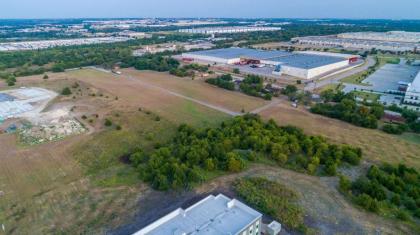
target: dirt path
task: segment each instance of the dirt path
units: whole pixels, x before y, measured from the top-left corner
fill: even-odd
[[[140,84],[143,86],[156,89],[165,93],[175,96],[191,101],[215,110],[225,113],[232,116],[236,116],[240,115],[240,113],[232,111],[222,107],[211,104],[207,102],[196,99],[177,93],[163,88],[158,86],[152,85],[148,83],[143,82],[129,75],[128,76],[124,75],[121,76],[127,79]]]
[[[278,98],[273,98],[273,100],[269,103],[250,112],[250,113],[257,114],[263,111],[272,107],[274,107],[281,103],[282,101],[282,100]]]

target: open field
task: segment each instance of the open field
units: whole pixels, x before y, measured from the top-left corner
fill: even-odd
[[[101,234],[106,230],[121,224],[136,211],[135,205],[138,198],[148,187],[139,182],[136,170],[125,164],[122,157],[134,148],[139,148],[149,152],[157,143],[163,143],[170,138],[179,124],[186,123],[196,126],[203,127],[216,124],[229,116],[191,101],[174,96],[130,80],[124,83],[112,75],[92,70],[81,70],[63,73],[50,74],[48,80],[43,80],[41,76],[32,76],[19,79],[17,86],[38,86],[59,92],[65,87],[71,87],[72,95],[68,97],[58,97],[47,106],[46,110],[64,106],[72,106],[72,116],[76,117],[90,130],[84,134],[67,138],[59,141],[28,147],[19,146],[15,135],[0,135],[0,213],[0,224],[4,224],[7,234],[46,234],[53,233],[76,234]],[[110,119],[115,124],[110,127],[104,127],[104,119]],[[121,126],[122,130],[117,130],[116,126]],[[2,89],[6,89],[5,85],[0,85]]]
[[[304,129],[305,133],[316,135],[322,135],[335,142],[340,143],[346,143],[363,149],[365,159],[377,163],[382,162],[399,163],[403,163],[420,169],[420,144],[416,144],[411,141],[407,141],[401,138],[384,133],[379,130],[374,130],[357,127],[347,123],[313,114],[303,109],[296,109],[292,107],[287,103],[281,103],[274,107],[267,109],[260,113],[261,116],[267,119],[273,118],[280,125],[294,125]]]
[[[125,69],[122,74],[131,76],[142,81],[179,93],[186,96],[200,100],[203,100],[215,105],[221,106],[236,112],[241,112],[243,108],[247,112],[248,112],[266,104],[268,101],[250,96],[237,92],[229,91],[212,86],[199,79],[193,80],[189,78],[181,78],[161,73],[150,71],[139,71],[132,69]]]
[[[211,105],[236,112],[243,108],[248,111],[261,109],[262,117],[273,118],[281,125],[292,124],[305,129],[307,133],[324,135],[336,142],[343,142],[362,147],[368,160],[377,162],[382,160],[396,163],[401,162],[420,168],[420,160],[417,153],[420,148],[419,144],[372,130],[363,129],[338,121],[311,114],[301,109],[294,109],[287,103],[278,101],[274,103],[213,87],[203,82],[174,77],[163,73],[123,70],[124,74],[120,76],[93,70],[86,69],[49,75],[49,80],[43,80],[41,75],[19,78],[16,86],[38,86],[59,92],[65,87],[71,87],[73,95],[66,97],[60,96],[48,105],[46,110],[64,106],[71,106],[73,115],[90,130],[86,133],[55,142],[28,147],[18,146],[15,135],[0,135],[0,225],[4,224],[8,234],[102,234],[110,230],[119,234],[139,228],[173,208],[212,192],[225,192],[232,197],[230,183],[239,176],[266,176],[287,185],[301,194],[301,204],[308,208],[306,223],[324,233],[373,233],[377,227],[382,227],[382,232],[391,234],[408,233],[403,226],[361,211],[348,204],[334,188],[336,183],[333,178],[322,178],[304,175],[284,169],[261,166],[252,167],[244,173],[219,177],[188,192],[157,192],[139,181],[136,170],[126,164],[126,155],[136,149],[141,149],[149,153],[155,146],[170,140],[179,124],[186,123],[199,127],[213,126],[228,118],[228,114],[212,109]],[[132,226],[124,227],[120,230],[115,228],[127,223],[132,218],[136,218]],[[113,125],[109,127],[104,126],[105,119],[111,120]],[[195,100],[210,104],[204,106]],[[0,89],[7,88],[0,84]]]

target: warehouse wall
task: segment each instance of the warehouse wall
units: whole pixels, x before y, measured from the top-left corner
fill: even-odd
[[[308,70],[307,79],[311,79],[315,77],[340,68],[343,68],[349,65],[349,61],[347,60],[324,66]]]
[[[189,58],[197,60],[201,60],[205,61],[212,62],[227,64],[232,64],[236,63],[240,61],[240,58],[226,59],[216,57],[200,55],[187,53],[183,53],[182,56],[184,58]]]
[[[304,79],[308,79],[308,70],[294,67],[291,67],[284,65],[282,67],[282,74],[284,74],[300,78]]]

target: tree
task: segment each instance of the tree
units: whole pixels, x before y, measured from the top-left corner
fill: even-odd
[[[72,94],[72,93],[69,87],[65,87],[65,89],[64,87],[61,93],[62,95],[67,96]]]
[[[110,119],[105,119],[104,125],[108,127],[112,126],[113,123],[112,122]]]
[[[232,152],[230,152],[229,154],[228,152],[227,159],[228,159],[227,166],[228,171],[233,172],[240,172],[243,168],[243,164],[239,158],[238,155]]]
[[[348,193],[351,188],[351,182],[349,178],[343,175],[340,175],[339,178],[339,187],[340,191],[344,193]]]
[[[240,74],[240,70],[238,68],[234,68],[233,71],[233,73],[238,74]]]
[[[288,95],[288,96],[297,92],[298,90],[296,86],[292,85],[288,85],[284,88],[283,93],[283,94]]]
[[[45,80],[49,78],[50,77],[46,74],[44,74],[43,79]]]
[[[57,63],[53,65],[52,68],[52,72],[56,73],[60,72],[64,72],[65,70],[64,65],[61,63]]]
[[[214,160],[210,158],[208,159],[206,159],[205,164],[205,169],[209,171],[211,171],[215,170],[216,166],[215,167]]]

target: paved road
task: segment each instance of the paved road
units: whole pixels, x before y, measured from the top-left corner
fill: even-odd
[[[308,91],[312,91],[316,89],[318,89],[330,84],[338,84],[341,80],[345,78],[364,71],[368,69],[370,67],[374,65],[375,65],[376,61],[374,58],[369,56],[367,59],[367,62],[363,64],[363,65],[350,70],[330,77],[325,79],[319,80],[321,81],[312,82],[306,85],[305,90]]]

